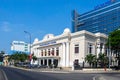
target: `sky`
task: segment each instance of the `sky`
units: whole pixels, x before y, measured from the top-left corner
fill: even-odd
[[[37,38],[40,40],[42,40],[45,35],[48,34],[53,34],[56,36],[62,34],[65,28],[70,28],[70,31],[72,27],[71,23],[72,19],[72,14],[71,16],[72,10],[76,10],[79,14],[81,14],[94,9],[95,6],[103,3],[109,0],[0,0],[0,51],[4,51],[7,53],[9,53],[12,41],[16,40],[18,41],[22,41],[29,42],[29,35],[23,32],[26,31],[30,33],[32,38],[32,43],[36,37]]]

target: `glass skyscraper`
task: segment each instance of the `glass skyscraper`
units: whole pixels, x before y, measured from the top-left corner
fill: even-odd
[[[72,28],[73,32],[76,32],[82,30],[86,30],[94,33],[99,32],[108,34],[110,32],[114,30],[119,28],[120,24],[120,0],[110,0],[102,4],[98,5],[93,8],[95,9],[88,12],[81,14],[79,14],[74,10],[72,14]]]

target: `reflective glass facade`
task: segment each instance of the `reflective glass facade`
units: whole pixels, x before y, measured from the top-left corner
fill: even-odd
[[[73,18],[72,23],[73,28],[72,26],[73,33],[74,32],[82,30],[86,30],[94,33],[100,32],[109,34],[108,33],[114,30],[119,28],[120,24],[120,0],[109,0],[112,2],[108,2],[110,3],[105,6],[104,4],[104,7],[99,7],[101,8],[95,9],[93,10],[80,15],[81,14],[79,14],[75,11],[73,11],[72,18],[72,20]]]

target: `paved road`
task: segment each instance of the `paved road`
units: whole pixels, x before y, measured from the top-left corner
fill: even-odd
[[[6,74],[6,75],[8,79],[9,80],[60,80],[58,79],[57,79],[53,77],[44,75],[45,74],[41,74],[34,72],[27,71],[13,68],[7,67],[2,67],[2,68]]]
[[[95,80],[120,80],[120,73],[108,73],[106,74],[101,74],[99,78]]]
[[[23,70],[14,68],[6,67],[0,67],[3,69],[7,76],[8,80],[93,80],[93,77],[97,74],[93,74],[81,73],[56,73],[42,72],[36,72]]]
[[[61,72],[57,71],[58,72],[54,71],[56,72],[52,71],[54,72],[42,72],[38,70],[37,71],[35,70],[31,70],[31,71],[14,68],[8,67],[0,67],[0,76],[0,80],[4,80],[5,79],[1,79],[2,77],[1,69],[2,70],[5,72],[8,79],[9,80],[95,80],[93,79],[98,80],[119,80],[120,78],[120,73],[117,73],[113,72],[115,73],[110,72],[106,73],[89,73],[79,72],[81,73],[77,72],[77,73],[72,72],[68,73],[70,72],[65,72],[59,71]],[[95,77],[94,79],[92,78]]]
[[[6,77],[4,72],[1,68],[0,70],[0,80],[6,80]]]

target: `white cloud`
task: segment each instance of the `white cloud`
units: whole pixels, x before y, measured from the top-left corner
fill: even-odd
[[[10,32],[11,31],[10,27],[10,23],[5,21],[6,22],[2,22],[1,25],[1,30],[5,32]]]

